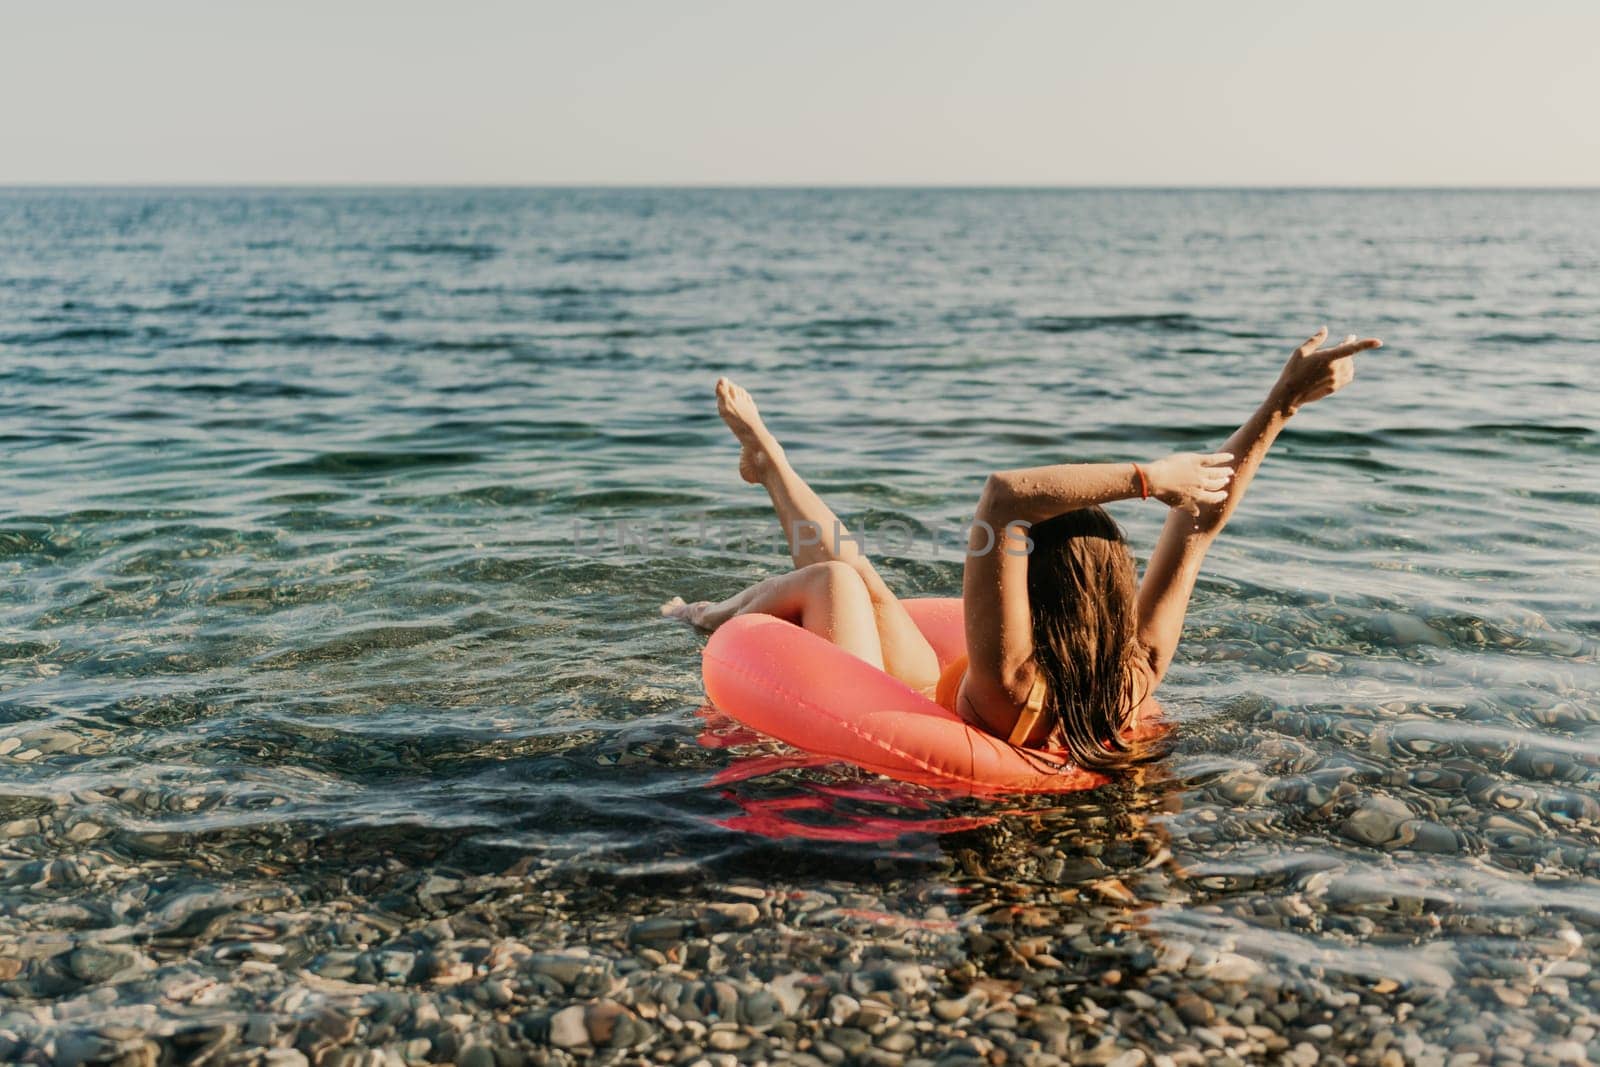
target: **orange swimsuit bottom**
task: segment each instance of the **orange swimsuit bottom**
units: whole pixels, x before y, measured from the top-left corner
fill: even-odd
[[[968,656],[962,655],[954,659],[943,668],[935,690],[935,702],[972,725],[989,733],[994,733],[986,723],[963,715],[958,706],[960,688],[966,674],[969,660]],[[1035,679],[1021,713],[1006,742],[1016,747],[1024,747],[1023,742],[1032,734],[1040,719],[1046,694],[1044,672],[1036,670]]]

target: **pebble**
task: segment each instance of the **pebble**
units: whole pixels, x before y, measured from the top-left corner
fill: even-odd
[[[587,968],[588,961],[579,957],[559,955],[541,954],[530,957],[524,965],[526,970],[551,978],[565,987],[570,989]]]
[[[1412,813],[1403,803],[1388,797],[1370,797],[1352,814],[1346,819],[1341,828],[1345,836],[1363,844],[1377,846],[1388,844],[1395,836],[1401,824],[1411,817]]]
[[[711,902],[704,905],[706,915],[714,929],[746,929],[756,924],[760,918],[760,912],[757,906],[747,901],[740,902]]]
[[[575,1048],[589,1044],[590,1038],[588,1029],[585,1022],[585,1008],[579,1004],[557,1011],[550,1019],[550,1043],[561,1048]]]
[[[908,1030],[900,1030],[880,1036],[876,1042],[878,1047],[893,1053],[906,1053],[916,1047],[916,1037],[914,1033]]]
[[[933,1012],[941,1021],[952,1022],[965,1018],[971,1010],[971,1002],[969,998],[951,999],[936,1000],[933,1005]]]
[[[1216,1018],[1215,1008],[1209,1000],[1192,993],[1183,993],[1174,1000],[1174,1009],[1181,1018],[1190,1025],[1203,1026],[1211,1024]]]
[[[850,1027],[836,1027],[828,1032],[828,1040],[848,1055],[852,1056],[859,1055],[871,1045],[871,1038],[865,1031]]]
[[[854,1018],[861,1008],[860,1002],[853,997],[843,994],[837,994],[830,998],[828,1006],[828,1018],[836,1025],[842,1025]]]
[[[119,947],[95,945],[86,945],[73,950],[67,960],[67,968],[76,977],[86,982],[99,982],[108,980],[138,963],[138,956],[134,951]]]
[[[1226,983],[1238,983],[1247,981],[1261,974],[1263,970],[1262,965],[1256,961],[1235,953],[1222,953],[1211,963],[1204,968],[1204,975],[1214,980]]]
[[[720,1030],[711,1033],[707,1042],[712,1049],[725,1052],[738,1051],[750,1046],[751,1040],[747,1035],[734,1031]]]

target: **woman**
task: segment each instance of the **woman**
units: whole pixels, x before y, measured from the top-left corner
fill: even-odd
[[[796,570],[760,582],[726,601],[686,604],[677,597],[661,610],[711,631],[736,615],[760,611],[793,621],[930,696],[969,722],[1017,746],[1065,750],[1080,767],[1105,770],[1149,755],[1132,737],[1141,708],[1147,705],[1171,662],[1200,565],[1286,421],[1303,405],[1335,393],[1353,378],[1355,354],[1381,346],[1381,340],[1350,338],[1324,350],[1325,327],[1294,351],[1264,402],[1216,454],[1174,454],[1149,463],[1065,464],[990,474],[979,501],[964,571],[963,602],[968,657],[940,670],[935,652],[849,533],[788,462],[745,389],[724,378],[715,386],[719,412],[742,445],[740,475],[765,487],[786,533]],[[1142,581],[1136,583],[1133,557],[1120,528],[1100,507],[1114,500],[1155,497],[1171,509]]]

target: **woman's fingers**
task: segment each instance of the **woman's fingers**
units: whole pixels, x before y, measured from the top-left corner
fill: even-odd
[[[1198,517],[1203,506],[1221,503],[1227,500],[1229,486],[1235,476],[1233,452],[1187,453],[1173,455],[1165,462],[1171,464],[1173,476],[1166,489],[1158,495],[1172,507]]]
[[[1332,348],[1315,352],[1317,356],[1329,361],[1354,355],[1363,351],[1382,347],[1383,342],[1376,338],[1366,338],[1348,342]]]
[[[1326,338],[1328,333],[1327,327],[1323,326],[1296,350],[1298,354],[1307,355],[1315,351]]]
[[[1328,336],[1327,326],[1323,326],[1296,350],[1299,355],[1305,356],[1314,354],[1328,359],[1340,358],[1365,350],[1382,346],[1381,340],[1374,338],[1359,338],[1354,334],[1346,335],[1339,345],[1326,349],[1320,349],[1320,345],[1325,342]]]

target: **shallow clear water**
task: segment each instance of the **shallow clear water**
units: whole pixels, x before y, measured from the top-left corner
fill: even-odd
[[[653,913],[731,881],[873,899],[888,931],[949,919],[952,944],[916,949],[939,967],[988,961],[983,902],[1039,907],[1114,947],[1129,927],[1153,944],[1243,955],[1284,988],[1359,987],[1545,1029],[1544,1002],[1600,1002],[1583,972],[1600,925],[1600,492],[1594,332],[1600,320],[1600,194],[1495,192],[463,191],[302,192],[0,191],[0,678],[0,990],[46,1030],[113,1003],[144,1025],[182,1028],[258,1007],[324,964],[345,915],[387,909],[429,875],[510,875],[559,892],[535,913],[517,912],[509,883],[482,888],[527,943],[578,943],[620,916]],[[1218,445],[1263,393],[1289,349],[1320,323],[1386,339],[1347,392],[1296,419],[1209,560],[1162,700],[1180,725],[1175,753],[1137,781],[1066,799],[1015,803],[942,797],[833,766],[761,771],[779,747],[703,744],[697,637],[655,615],[668,596],[719,597],[786,564],[761,492],[742,483],[709,391],[719,373],[749,385],[793,459],[848,522],[909,525],[881,566],[903,595],[953,595],[959,588],[958,532],[989,469],[1058,460],[1143,458]],[[150,976],[230,974],[225,946],[244,939],[287,945],[277,984],[205,1005],[154,993]],[[62,954],[90,942],[136,947],[143,971],[113,978],[63,971]],[[1143,557],[1163,509],[1133,502],[1114,508]],[[1495,990],[1531,986],[1520,1007]]]

